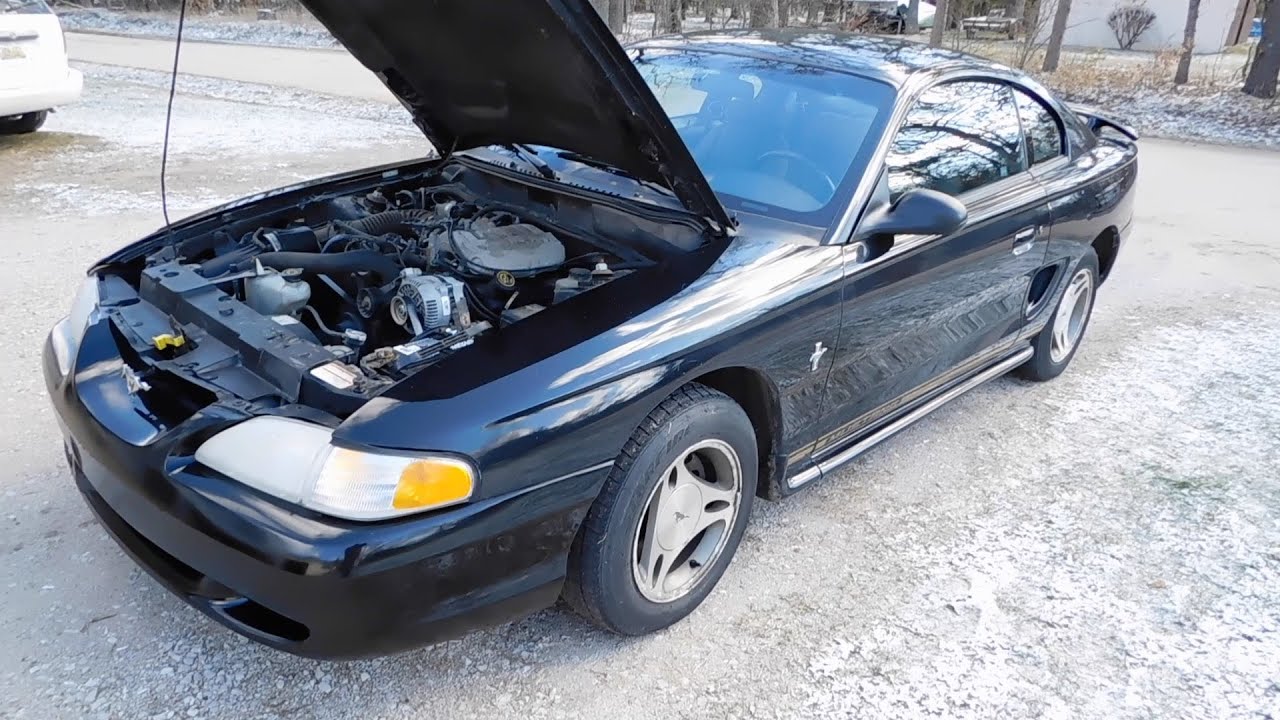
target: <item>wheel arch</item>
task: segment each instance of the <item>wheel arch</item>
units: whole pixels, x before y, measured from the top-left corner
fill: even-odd
[[[779,395],[776,387],[766,374],[757,369],[741,366],[733,366],[712,370],[689,380],[719,391],[728,396],[743,408],[752,424],[756,434],[760,474],[757,485],[757,496],[773,499],[779,496],[785,470],[785,458],[780,452],[782,436],[782,415]]]
[[[1118,229],[1114,226],[1109,226],[1092,241],[1091,245],[1097,255],[1099,268],[1099,285],[1107,279],[1114,264],[1119,249],[1120,237]]]

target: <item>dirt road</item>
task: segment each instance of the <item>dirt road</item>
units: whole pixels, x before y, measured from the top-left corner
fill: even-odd
[[[1144,140],[1136,228],[1101,296],[1090,333],[1068,374],[1038,387],[1005,378],[973,393],[877,449],[832,479],[784,503],[759,503],[736,561],[704,607],[679,625],[649,638],[623,639],[603,634],[559,609],[436,647],[382,660],[326,665],[262,649],[212,623],[165,592],[121,553],[94,521],[67,476],[57,427],[38,372],[40,346],[91,261],[160,224],[156,174],[164,94],[152,76],[86,66],[90,93],[31,137],[0,139],[0,216],[6,239],[0,278],[5,403],[0,404],[0,589],[0,716],[17,718],[282,717],[347,718],[861,718],[902,717],[1207,718],[1280,716],[1280,331],[1279,154]],[[422,141],[406,123],[302,94],[183,82],[222,99],[182,95],[176,107],[172,185],[175,216],[224,199],[338,170],[422,153]]]

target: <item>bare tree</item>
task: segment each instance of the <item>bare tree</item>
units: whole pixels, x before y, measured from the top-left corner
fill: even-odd
[[[1201,0],[1189,0],[1187,17],[1184,29],[1184,36],[1177,68],[1175,72],[1174,83],[1178,85],[1184,84],[1188,81],[1194,45]]]
[[[750,7],[749,26],[753,28],[771,28],[777,26],[778,16],[778,0],[752,0]]]
[[[1013,8],[1012,16],[1019,19],[1023,24],[1027,24],[1027,0],[1015,0]]]
[[[1019,69],[1026,69],[1031,63],[1036,54],[1044,48],[1050,35],[1048,31],[1050,23],[1056,16],[1056,0],[1039,0],[1037,6],[1030,16],[1021,21],[1023,33],[1016,43],[1016,53],[1014,63]]]
[[[1280,0],[1268,0],[1264,11],[1263,30],[1243,86],[1243,92],[1258,98],[1273,98],[1277,96],[1277,85],[1280,78]]]
[[[1046,47],[1045,56],[1042,66],[1042,71],[1047,72],[1056,71],[1060,62],[1061,50],[1071,6],[1071,0],[1058,0],[1054,9],[1053,21]],[[1042,12],[1047,10],[1049,8],[1042,8]]]
[[[950,0],[937,0],[935,7],[934,23],[930,33],[929,46],[934,47],[940,47],[944,37],[944,32],[947,28],[950,18]]]
[[[919,6],[920,0],[909,0],[905,22],[904,32],[908,34],[914,34],[919,32]]]
[[[777,25],[784,28],[788,26],[791,12],[790,4],[791,4],[790,0],[779,0],[778,5],[778,18]]]

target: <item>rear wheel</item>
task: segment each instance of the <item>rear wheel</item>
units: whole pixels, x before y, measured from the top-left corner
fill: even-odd
[[[651,412],[626,445],[574,543],[564,597],[575,610],[598,625],[621,634],[638,635],[659,630],[685,617],[703,601],[723,574],[739,544],[751,511],[757,480],[755,431],[744,411],[729,397],[697,384],[684,387]]]
[[[34,132],[40,128],[47,119],[48,111],[44,110],[0,119],[0,134],[21,134]]]
[[[1098,283],[1098,259],[1093,249],[1089,248],[1068,281],[1060,299],[1047,325],[1035,338],[1033,344],[1035,353],[1031,360],[1016,370],[1017,375],[1033,381],[1047,381],[1060,375],[1070,363],[1079,347],[1090,320]]]

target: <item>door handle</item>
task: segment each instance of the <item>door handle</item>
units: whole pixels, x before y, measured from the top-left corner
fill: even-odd
[[[1014,255],[1019,255],[1031,249],[1038,234],[1038,226],[1032,226],[1021,229],[1013,235],[1014,246],[1012,251]]]

